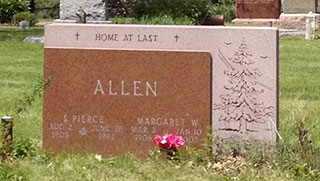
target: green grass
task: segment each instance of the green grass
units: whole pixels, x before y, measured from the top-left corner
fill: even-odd
[[[320,146],[320,119],[320,111],[319,107],[320,103],[320,80],[319,75],[320,63],[319,59],[320,51],[319,40],[312,41],[308,41],[298,38],[286,38],[280,40],[280,130],[286,139],[290,140],[294,135],[296,131],[295,126],[295,121],[293,115],[296,112],[305,112],[306,116],[307,128],[309,131],[310,138],[313,140],[315,145]]]
[[[42,77],[43,51],[43,44],[35,43],[25,43],[21,41],[27,36],[36,36],[43,35],[43,28],[34,28],[25,31],[21,31],[16,28],[0,28],[0,68],[0,115],[9,115],[15,112],[17,101],[21,99],[25,93],[28,93],[32,90],[36,80]],[[16,138],[24,138],[26,137],[40,141],[41,137],[42,103],[41,99],[37,99],[28,111],[22,113],[20,117],[15,120],[15,125],[14,130]]]
[[[279,140],[277,152],[273,153],[259,153],[255,150],[246,152],[246,167],[240,172],[236,171],[228,174],[214,170],[210,164],[216,164],[207,156],[200,155],[201,151],[189,152],[179,161],[171,161],[152,158],[145,160],[141,160],[129,155],[113,158],[104,158],[100,161],[93,155],[84,156],[63,154],[53,157],[41,150],[42,101],[41,97],[37,97],[31,106],[15,118],[14,140],[23,140],[19,143],[16,142],[16,149],[28,154],[24,155],[17,151],[17,158],[10,162],[0,164],[0,180],[137,180],[268,180],[320,180],[320,174],[320,151],[316,148],[320,147],[320,108],[320,79],[318,71],[320,70],[320,40],[308,41],[299,38],[280,38],[280,118],[279,123],[281,136],[284,140]],[[25,43],[21,41],[28,35],[43,35],[43,28],[35,28],[25,31],[21,31],[16,28],[0,28],[0,115],[12,114],[16,111],[17,101],[22,100],[25,94],[30,94],[38,82],[39,77],[42,77],[43,53],[43,45],[39,43]],[[299,146],[297,121],[305,122],[305,128],[308,132],[308,137],[312,142],[312,146],[304,150]],[[31,139],[32,147],[24,144],[30,142],[26,139]]]

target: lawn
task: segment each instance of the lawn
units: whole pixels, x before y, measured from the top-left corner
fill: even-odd
[[[105,158],[101,160],[93,155],[82,156],[78,155],[71,155],[63,153],[55,157],[41,150],[42,100],[40,95],[36,97],[30,106],[23,104],[25,110],[16,116],[14,122],[15,157],[12,161],[0,163],[0,180],[214,180],[312,180],[320,180],[320,154],[317,149],[320,145],[320,79],[318,71],[320,70],[320,40],[308,41],[301,38],[280,38],[280,110],[279,131],[281,136],[275,153],[259,153],[255,150],[248,151],[244,161],[238,161],[245,164],[241,169],[230,171],[225,169],[200,150],[188,150],[180,160],[172,161],[157,159],[155,155],[146,160],[140,160],[131,155],[126,155],[114,158]],[[42,76],[43,54],[43,44],[37,43],[25,43],[21,41],[28,35],[43,35],[43,28],[35,28],[25,31],[21,31],[15,28],[0,28],[0,116],[15,114],[22,102],[30,103],[25,99],[33,93]],[[302,139],[301,135],[304,131],[308,132]],[[228,161],[233,165],[237,165],[236,161]],[[220,161],[222,165],[227,162]]]

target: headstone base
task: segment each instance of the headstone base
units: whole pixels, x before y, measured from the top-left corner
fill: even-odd
[[[305,32],[301,30],[291,29],[280,29],[279,32],[279,36],[282,37],[290,37],[288,36],[292,37],[296,37],[301,36],[299,37],[305,36]]]
[[[111,24],[112,21],[87,21],[86,24]],[[76,23],[76,20],[65,20],[58,19],[54,20],[54,23]]]
[[[237,18],[233,20],[232,19],[232,23],[238,25],[261,25],[270,26],[271,23],[272,25],[273,26],[279,26],[280,22],[279,19],[253,19],[241,18]]]
[[[305,30],[305,26],[306,18],[307,14],[286,14],[282,13],[280,16],[280,28],[285,29],[290,29]],[[320,14],[313,14],[315,15],[315,19],[316,25],[315,29],[318,30],[320,29]]]

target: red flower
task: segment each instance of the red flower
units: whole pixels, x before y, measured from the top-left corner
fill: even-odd
[[[174,148],[177,149],[184,145],[184,142],[182,136],[172,135],[171,138],[172,139],[171,143],[172,143]]]
[[[183,138],[174,134],[166,134],[163,136],[156,135],[154,138],[154,142],[159,146],[157,147],[167,149],[169,150],[171,149],[176,150],[181,147],[184,143]]]

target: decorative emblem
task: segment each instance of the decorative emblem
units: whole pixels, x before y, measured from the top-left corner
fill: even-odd
[[[79,132],[82,136],[86,135],[88,131],[87,131],[85,127],[83,127]]]

